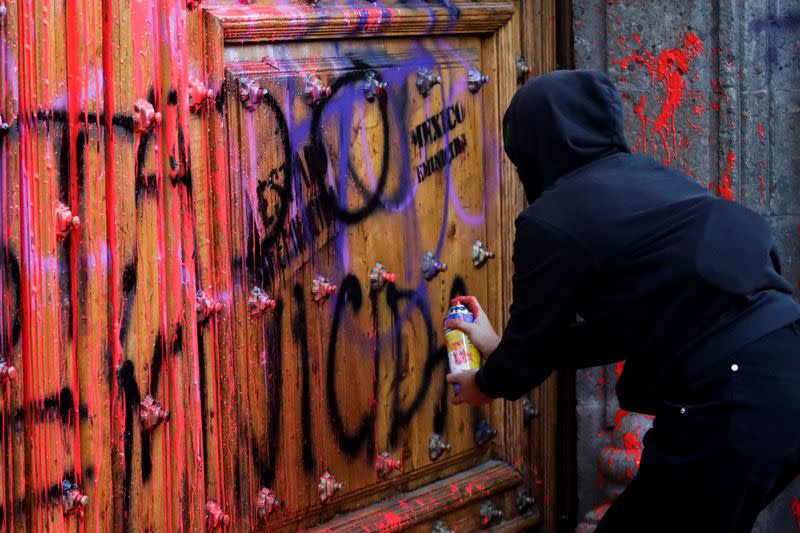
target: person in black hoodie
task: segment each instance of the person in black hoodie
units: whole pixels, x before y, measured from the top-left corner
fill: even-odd
[[[639,473],[603,517],[596,533],[701,531],[705,533],[751,531],[757,515],[800,471],[800,307],[780,270],[776,245],[766,220],[739,204],[719,198],[679,171],[629,150],[623,132],[623,111],[619,95],[605,74],[589,71],[556,71],[531,80],[515,94],[503,119],[505,151],[516,167],[530,205],[517,218],[513,260],[513,299],[508,323],[499,337],[474,297],[459,298],[477,315],[474,324],[453,320],[446,325],[464,330],[487,358],[480,370],[448,375],[448,382],[461,385],[452,402],[478,405],[496,398],[515,400],[544,381],[556,369],[582,368],[626,360],[617,387],[620,408],[655,415],[653,427],[646,433]]]

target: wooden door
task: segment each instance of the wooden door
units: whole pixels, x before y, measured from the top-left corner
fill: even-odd
[[[340,519],[338,523],[402,527],[429,522],[439,514],[465,506],[459,529],[480,526],[478,507],[491,496],[503,507],[502,489],[521,484],[522,416],[510,422],[504,409],[459,409],[449,405],[444,378],[447,366],[441,324],[453,295],[476,294],[496,316],[507,302],[492,296],[503,292],[502,262],[493,259],[478,267],[472,263],[472,248],[478,240],[500,252],[510,246],[508,211],[500,202],[509,189],[498,140],[500,97],[516,87],[515,65],[498,61],[499,34],[511,34],[512,5],[318,7],[258,5],[209,8],[206,13],[209,84],[219,83],[218,118],[209,140],[217,162],[211,194],[216,225],[210,246],[228,251],[211,267],[224,272],[224,282],[211,290],[226,295],[229,312],[215,316],[216,352],[224,372],[218,452],[222,480],[215,488],[234,525],[260,520],[258,494],[267,489],[285,504],[263,518],[268,528],[291,530],[320,523],[338,513],[412,490],[429,491],[436,501],[422,497],[402,508]],[[424,278],[420,266],[426,252],[448,267],[429,281]],[[384,287],[372,288],[369,274],[378,262],[396,277]],[[322,276],[338,289],[329,298],[316,301],[312,289]],[[342,487],[330,498],[320,498],[321,477],[331,474]],[[456,488],[471,468],[490,470],[478,484]],[[432,483],[452,475],[449,497],[439,498]],[[486,460],[518,448],[517,466]],[[428,450],[438,437],[448,449],[440,456]],[[536,522],[538,514],[529,515],[521,523]]]
[[[476,294],[495,324],[501,324],[509,303],[512,224],[523,198],[502,148],[499,119],[519,80],[515,59],[525,47],[544,71],[552,51],[535,44],[554,35],[545,2],[457,2],[311,3],[258,0],[0,0],[0,87],[3,97],[0,113],[0,376],[3,422],[0,438],[0,526],[9,531],[428,530],[438,521],[451,530],[522,529],[552,515],[540,491],[550,475],[552,422],[525,425],[521,403],[496,402],[485,409],[456,408],[449,403],[442,321],[453,295]],[[534,11],[539,40],[520,30],[520,13]],[[476,240],[496,254],[484,264],[472,264]],[[425,275],[421,266],[428,252],[442,267]],[[533,402],[548,411],[547,394],[543,388]],[[480,514],[490,500],[505,515]],[[522,488],[534,493],[536,501],[518,500]]]

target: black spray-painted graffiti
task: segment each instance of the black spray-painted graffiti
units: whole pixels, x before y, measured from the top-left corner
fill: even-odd
[[[248,225],[258,216],[263,231],[248,233],[244,258],[231,257],[233,271],[244,264],[250,283],[270,287],[276,274],[305,252],[306,246],[337,224],[356,224],[382,208],[390,167],[390,113],[386,94],[380,94],[376,101],[382,125],[383,140],[379,166],[372,180],[361,179],[349,161],[347,165],[363,196],[359,206],[351,207],[328,182],[329,160],[324,143],[322,123],[326,107],[344,88],[362,81],[367,65],[359,64],[359,70],[345,73],[331,84],[331,96],[313,109],[307,144],[298,149],[291,144],[289,127],[278,101],[268,94],[264,103],[275,118],[284,162],[257,180],[257,205],[247,207]],[[368,292],[375,340],[371,357],[373,368],[373,396],[377,395],[380,364],[386,364],[386,349],[378,333],[381,309],[388,309],[393,325],[389,350],[394,355],[395,375],[402,374],[404,348],[402,331],[403,309],[422,317],[427,344],[421,379],[408,404],[401,399],[398,379],[392,391],[389,445],[394,447],[436,383],[438,398],[431,423],[432,432],[442,433],[447,416],[446,385],[443,378],[447,364],[445,347],[436,344],[435,329],[423,285],[413,291],[390,284],[383,293]],[[135,362],[126,356],[114,369],[110,338],[105,344],[106,377],[118,385],[124,420],[122,499],[122,530],[129,531],[135,442],[140,442],[141,482],[147,485],[153,477],[151,435],[137,424],[139,404],[145,395],[159,396],[163,369],[182,353],[186,325],[180,322],[156,330],[144,386],[137,382]],[[375,405],[364,414],[354,430],[345,429],[335,379],[340,363],[336,348],[347,312],[357,315],[364,306],[364,293],[357,277],[347,272],[340,281],[324,363],[326,386],[326,412],[329,424],[344,454],[372,462],[376,450]],[[266,439],[258,438],[251,427],[250,442],[245,443],[263,486],[270,486],[275,479],[279,445],[284,363],[282,329],[285,316],[283,299],[278,296],[273,318],[263,324],[265,408],[269,423]],[[86,144],[89,134],[84,123],[104,128],[104,116],[82,112],[75,146],[71,145],[69,118],[65,111],[39,112],[38,121],[62,126],[59,166],[60,196],[64,202],[75,195],[84,198]],[[310,473],[318,466],[313,453],[310,352],[308,344],[307,288],[297,283],[292,288],[291,334],[301,359],[302,467]],[[156,201],[162,193],[158,175],[147,171],[146,159],[156,134],[151,131],[136,133],[131,115],[117,114],[112,120],[117,140],[135,144],[135,192],[137,216],[147,201]],[[10,334],[0,337],[4,354],[14,354],[20,340],[20,264],[9,244],[0,242],[0,271],[6,295],[3,322]],[[59,420],[67,427],[74,425],[75,396],[67,387],[58,394],[18,409],[4,421],[22,432],[27,415],[33,422]],[[443,138],[465,119],[464,103],[454,103],[413,129],[410,141],[420,147]],[[137,293],[139,253],[135,247],[129,262],[122,267],[119,340],[125,353]],[[78,280],[78,301],[86,301],[85,257],[76,262],[69,256],[70,241],[65,241],[59,260],[60,291],[72,295],[74,279]],[[177,127],[177,150],[169,154],[171,186],[184,187],[191,207],[192,178],[184,132]],[[418,181],[441,169],[466,149],[466,138],[461,134],[426,161],[417,172]],[[206,355],[202,327],[198,328],[201,409],[204,434],[208,408],[206,404]],[[303,187],[311,192],[305,205],[290,217],[293,198],[302,198]],[[457,276],[451,287],[451,296],[467,293],[463,280]],[[45,489],[51,503],[60,494],[58,484]],[[178,106],[177,92],[170,91],[166,106]],[[92,464],[84,467],[83,477],[92,480],[94,470]],[[89,417],[85,404],[76,407],[81,419]],[[224,98],[217,98],[217,111],[225,114]],[[77,310],[66,304],[70,325]],[[70,168],[77,164],[77,182],[70,178]],[[27,503],[15,502],[22,513]],[[70,269],[77,267],[80,275],[75,278]],[[75,479],[75,473],[66,472],[64,478]],[[241,497],[238,478],[235,497]],[[147,101],[155,103],[152,90]],[[244,415],[237,422],[249,424]]]

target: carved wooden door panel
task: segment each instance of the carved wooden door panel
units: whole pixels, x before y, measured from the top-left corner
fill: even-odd
[[[289,530],[316,525],[346,510],[362,514],[327,523],[324,528],[421,526],[447,511],[461,530],[480,526],[479,507],[496,494],[494,504],[514,509],[514,496],[503,496],[503,489],[517,487],[524,477],[512,464],[486,461],[509,448],[505,408],[453,408],[444,379],[448,367],[441,324],[453,295],[475,294],[495,315],[501,308],[501,264],[495,259],[473,264],[473,251],[484,245],[498,252],[510,243],[503,235],[501,146],[499,142],[498,84],[513,85],[499,69],[491,39],[479,35],[498,31],[513,13],[510,5],[439,7],[278,7],[258,4],[250,7],[214,7],[205,12],[208,84],[220,88],[207,128],[210,165],[205,191],[210,220],[208,269],[216,273],[204,289],[223,309],[213,317],[213,340],[203,340],[208,391],[206,441],[214,472],[207,483],[208,496],[220,504],[234,529],[261,522],[270,530]],[[398,510],[389,498],[387,510],[355,511],[367,504],[418,489],[420,496]],[[430,37],[451,28],[460,36]],[[527,514],[518,524],[530,524],[538,515]]]

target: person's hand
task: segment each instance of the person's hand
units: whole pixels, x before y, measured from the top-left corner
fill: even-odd
[[[470,310],[474,316],[474,322],[470,323],[459,319],[451,319],[445,321],[445,327],[452,329],[457,329],[463,331],[469,338],[472,343],[481,353],[483,357],[487,357],[490,353],[494,351],[499,343],[501,338],[496,332],[476,298],[472,296],[460,296],[451,300],[450,305],[463,304]]]
[[[454,385],[455,392],[452,398],[452,402],[455,406],[464,403],[473,406],[480,406],[491,402],[492,398],[485,396],[481,391],[476,382],[476,376],[477,370],[472,369],[453,374],[449,374],[445,377],[447,382]]]

